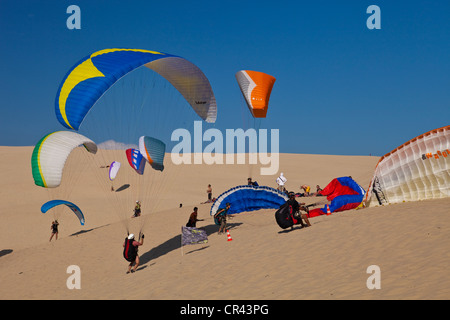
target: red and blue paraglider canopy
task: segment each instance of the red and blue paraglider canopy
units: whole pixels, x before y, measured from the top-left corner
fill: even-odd
[[[360,186],[350,177],[340,177],[332,180],[320,193],[321,195],[326,196],[328,201],[332,201],[330,205],[325,205],[325,207],[316,209],[309,211],[309,216],[310,218],[328,214],[335,212],[343,211],[353,209],[359,206],[361,203],[365,194],[365,190]]]

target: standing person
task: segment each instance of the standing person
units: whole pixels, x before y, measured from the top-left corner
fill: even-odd
[[[52,232],[51,237],[50,237],[49,241],[50,243],[53,237],[54,236],[55,236],[55,240],[59,239],[58,238],[58,228],[59,224],[57,220],[53,221],[52,222],[51,228]]]
[[[128,267],[127,274],[131,272],[131,273],[135,272],[138,266],[139,266],[139,262],[138,247],[142,245],[143,245],[144,239],[144,235],[142,235],[140,243],[134,239],[134,234],[130,234],[126,239],[125,237],[125,242],[123,245],[124,249],[123,254],[124,258],[129,262],[130,262]],[[134,263],[135,265],[133,269],[131,269]]]
[[[218,234],[224,233],[224,232],[226,229],[226,217],[227,213],[230,208],[230,204],[228,203],[226,203],[226,207],[219,210],[218,210],[214,216],[215,219],[219,219],[220,223]]]
[[[284,176],[283,172],[282,171],[279,177],[278,177],[276,181],[278,185],[278,187],[277,189],[282,192],[283,192],[287,189],[285,189],[285,184],[287,181],[287,180]]]
[[[199,221],[203,221],[203,219],[199,219],[197,218],[198,212],[198,208],[196,207],[194,207],[193,212],[192,212],[186,225],[186,227],[196,227],[196,222]]]
[[[207,190],[206,191],[208,195],[208,198],[207,203],[208,203],[212,202],[212,189],[211,184],[208,184]]]

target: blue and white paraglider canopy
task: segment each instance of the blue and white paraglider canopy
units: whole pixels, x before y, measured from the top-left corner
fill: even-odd
[[[213,204],[210,211],[210,215],[214,215],[219,209],[225,208],[226,203],[230,203],[230,208],[226,214],[232,214],[263,209],[277,209],[289,199],[285,193],[273,188],[265,186],[260,186],[242,185],[230,189],[219,196]]]
[[[84,225],[85,223],[84,215],[78,206],[71,202],[63,200],[51,200],[42,205],[41,210],[42,213],[46,213],[46,212],[54,207],[61,205],[65,205],[71,209],[73,211],[80,221],[81,225]]]

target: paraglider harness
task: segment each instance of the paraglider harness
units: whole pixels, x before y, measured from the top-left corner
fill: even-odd
[[[214,216],[214,221],[216,225],[220,226],[222,222],[222,219],[226,219],[226,215],[228,210],[226,208],[224,211],[219,214],[216,213]],[[218,211],[222,210],[223,209],[219,209]]]
[[[285,229],[293,226],[293,225],[298,223],[298,221],[294,216],[294,210],[292,205],[287,202],[281,206],[280,207],[276,212],[275,215],[276,220],[279,226],[283,229]]]
[[[309,213],[309,209],[307,207],[298,205],[298,207],[296,211],[294,211],[292,204],[289,204],[289,201],[284,204],[289,206],[289,213],[293,222],[294,225],[300,224],[301,222],[301,215],[300,210],[304,210]]]
[[[139,217],[141,213],[141,207],[140,203],[136,203],[136,205],[134,209],[134,217]]]
[[[222,214],[217,215],[219,216],[214,216],[214,221],[216,225],[220,226],[221,224],[222,218]]]
[[[129,262],[131,262],[135,261],[137,254],[137,249],[134,245],[133,247],[133,243],[135,240],[134,238],[129,240],[127,236],[125,239],[125,245],[123,253],[124,258]]]
[[[285,229],[293,226],[294,225],[301,224],[301,215],[300,210],[303,210],[309,213],[309,206],[315,206],[316,204],[312,204],[305,206],[299,206],[299,211],[295,212],[293,206],[288,201],[281,206],[275,213],[275,217],[278,224],[282,229]]]
[[[294,212],[294,209],[292,205],[290,203],[289,206],[289,213],[291,217],[293,224],[296,225],[300,223],[301,216],[300,211],[300,207],[299,205],[299,210]]]

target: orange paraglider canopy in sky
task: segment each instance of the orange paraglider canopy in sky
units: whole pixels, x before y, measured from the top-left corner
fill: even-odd
[[[236,78],[242,93],[246,101],[250,111],[255,118],[265,118],[267,113],[271,91],[276,80],[273,76],[257,71],[241,70],[236,73]]]

